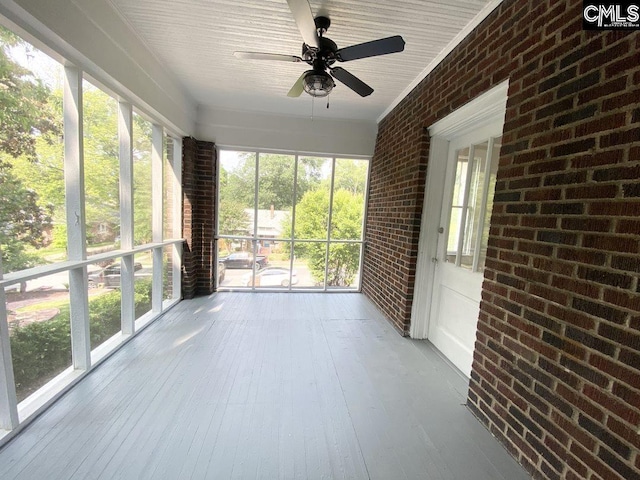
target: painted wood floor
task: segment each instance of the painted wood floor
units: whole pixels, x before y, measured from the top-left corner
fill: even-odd
[[[101,365],[0,451],[0,479],[341,479],[514,480],[530,478],[464,406],[467,382],[442,360],[428,343],[402,338],[365,297],[359,294],[224,293],[182,302]]]

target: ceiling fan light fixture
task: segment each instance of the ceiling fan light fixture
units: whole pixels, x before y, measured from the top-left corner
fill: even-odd
[[[303,90],[313,97],[324,97],[330,94],[335,85],[335,84],[332,78],[328,73],[320,71],[309,71],[305,76],[303,82]]]

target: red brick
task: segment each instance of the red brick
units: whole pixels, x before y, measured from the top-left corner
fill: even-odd
[[[504,2],[378,125],[378,138],[372,166],[362,289],[403,332],[409,325],[422,203],[429,143],[425,129],[508,75],[511,80],[488,250],[473,376],[486,383],[473,384],[468,398],[476,400],[473,412],[537,478],[555,478],[553,461],[545,458],[515,430],[528,421],[523,416],[509,424],[509,401],[525,412],[523,400],[545,413],[533,421],[550,435],[554,424],[568,437],[565,478],[617,479],[611,457],[599,458],[603,442],[565,417],[588,413],[625,442],[638,409],[636,370],[629,365],[637,356],[636,334],[640,329],[638,310],[638,269],[640,201],[634,186],[640,178],[640,129],[635,121],[640,120],[640,64],[637,60],[640,40],[639,32],[583,32],[579,14],[582,4],[576,0],[554,0],[546,3]],[[560,458],[561,448],[542,435],[542,444]],[[391,219],[407,218],[406,231],[390,227]],[[407,188],[411,198],[399,200],[399,190]],[[606,386],[597,395],[590,381]],[[612,385],[619,393],[605,393]],[[575,333],[583,328],[583,338]]]

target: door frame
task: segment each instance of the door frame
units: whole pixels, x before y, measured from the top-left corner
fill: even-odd
[[[441,215],[450,140],[498,122],[504,124],[509,81],[506,80],[495,87],[479,96],[429,127],[430,141],[430,148],[424,199],[419,238],[416,277],[410,323],[410,337],[418,339],[428,339],[430,320],[430,312],[435,274],[435,263],[431,260],[437,257],[437,242],[441,225]]]

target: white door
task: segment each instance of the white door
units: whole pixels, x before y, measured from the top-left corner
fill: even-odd
[[[435,265],[428,339],[466,375],[470,376],[477,327],[489,228],[501,140],[502,125],[498,124],[493,128],[484,128],[450,140],[447,158],[439,159],[447,162],[436,254],[432,261]]]

